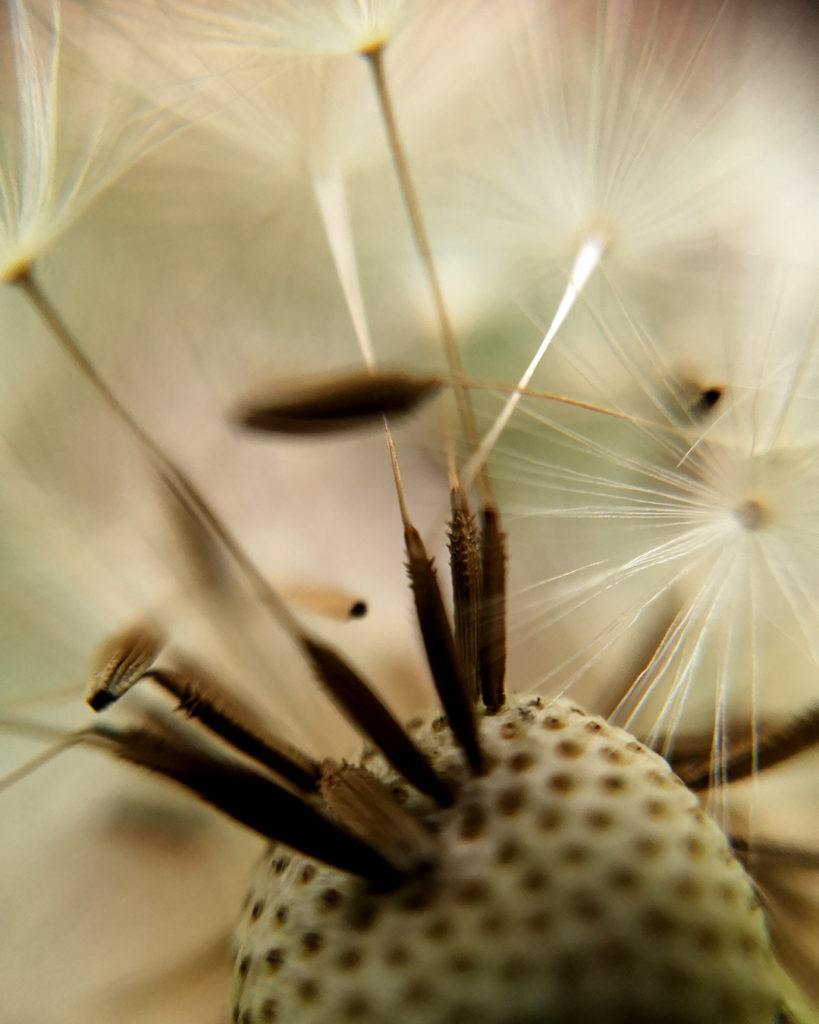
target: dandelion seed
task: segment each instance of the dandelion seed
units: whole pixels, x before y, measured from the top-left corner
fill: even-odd
[[[232,1000],[234,1021],[402,1020],[506,1024],[512,1019],[702,1022],[812,1020],[799,986],[815,995],[815,791],[798,764],[815,753],[815,513],[816,273],[805,239],[813,230],[812,150],[794,162],[812,80],[788,31],[765,40],[766,19],[732,4],[580,4],[243,3],[226,12],[182,0],[160,7],[122,2],[86,7],[156,61],[197,98],[185,108],[194,145],[216,153],[230,139],[223,199],[248,206],[248,238],[161,252],[151,236],[146,288],[115,317],[124,365],[105,372],[37,275],[22,247],[7,269],[72,355],[105,408],[105,435],[124,426],[145,471],[128,480],[111,532],[151,533],[138,516],[149,507],[187,558],[185,573],[155,571],[168,547],[113,558],[95,536],[130,599],[99,614],[117,637],[94,691],[122,698],[104,721],[41,728],[66,776],[52,770],[37,802],[30,774],[5,791],[20,856],[32,814],[60,811],[61,782],[113,794],[108,815],[86,816],[73,840],[67,815],[53,821],[59,849],[35,863],[20,913],[28,950],[60,949],[23,965],[7,1013],[60,1019],[199,1020],[224,1006],[228,908],[246,877],[246,848],[225,839],[212,820],[143,787],[124,805],[113,761],[80,770],[76,745],[101,746],[188,789],[278,844],[263,855],[240,921]],[[416,626],[400,591],[362,581],[400,575],[400,553],[384,559],[379,535],[401,528],[380,510],[374,446],[332,437],[321,460],[298,438],[266,446],[213,427],[242,383],[262,372],[248,329],[278,374],[311,358],[299,346],[318,334],[323,373],[354,342],[369,372],[273,407],[275,415],[332,421],[385,407],[382,347],[415,342],[420,324],[455,347],[448,377],[461,386],[460,359],[480,364],[482,342],[502,357],[504,385],[482,447],[464,394],[465,455],[449,450],[450,478],[485,472],[484,547],[473,537],[464,488],[452,503],[464,515],[462,575],[482,576],[478,595],[456,596],[457,643],[407,496],[442,501],[445,468],[406,442],[409,485],[397,488],[422,630],[443,708],[401,724],[405,704],[435,701],[429,675],[405,653],[402,629]],[[271,550],[293,546],[311,579],[285,572],[297,597],[365,595],[371,646],[389,653],[383,673],[354,670],[352,623],[304,621],[267,581]],[[62,965],[69,942],[52,909],[79,848],[78,898],[65,908],[72,944],[94,949],[95,980]],[[503,530],[512,532],[513,636],[505,674]],[[374,99],[379,97],[412,225],[399,219]],[[25,537],[59,516],[59,503],[33,501],[15,492],[16,520],[36,511]],[[361,752],[330,716],[325,689],[372,746]],[[571,688],[630,727],[629,733],[553,694]],[[2,417],[11,450],[24,452],[34,417]],[[109,592],[78,572],[71,613]],[[209,373],[227,398],[196,408],[197,375]],[[154,693],[145,678],[172,694],[191,720],[170,719]],[[507,314],[511,296],[527,308],[539,328],[530,353],[523,318]],[[780,772],[789,772],[788,815],[769,797]],[[782,108],[776,148],[754,119]],[[116,632],[133,620],[160,622],[167,647],[150,631]],[[142,900],[139,875],[153,848],[161,853]],[[104,436],[98,455],[112,474],[120,450]],[[249,197],[245,162],[269,160]],[[292,264],[295,220],[311,259]],[[4,733],[28,727],[12,708],[0,720]],[[354,445],[368,466],[362,477],[346,471]],[[703,800],[674,777],[660,752],[669,755]],[[180,1010],[173,993],[200,986],[199,997]],[[469,279],[469,286],[450,312],[450,282]],[[425,253],[426,281],[410,258],[413,241]],[[150,906],[154,934],[133,926]],[[181,910],[173,893],[198,877]],[[196,358],[180,373],[187,332]],[[347,62],[352,89],[327,61]],[[376,73],[369,96],[362,53]]]

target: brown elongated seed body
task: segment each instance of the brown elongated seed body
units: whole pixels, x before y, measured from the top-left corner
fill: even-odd
[[[88,739],[92,744],[104,747],[119,757],[176,782],[242,824],[259,833],[349,872],[385,885],[395,884],[399,875],[395,868],[375,850],[345,828],[329,819],[305,800],[284,788],[267,775],[262,774],[200,742],[162,717],[155,717],[149,726],[122,729],[105,725],[96,726]]]
[[[439,377],[415,376],[403,371],[356,370],[350,373],[294,382],[290,386],[280,383],[266,396],[260,395],[242,403],[234,410],[233,419],[243,426],[265,432],[294,434],[312,434],[344,430],[380,421],[386,415],[392,417],[409,413],[444,384]]]
[[[415,786],[443,805],[450,803],[452,798],[447,786],[433,770],[427,759],[403,728],[363,679],[330,647],[304,635],[300,639],[305,652],[312,664],[321,683],[357,728],[379,745],[391,763]]]
[[[414,733],[435,767],[457,792],[453,807],[441,809],[406,786],[405,809],[436,830],[438,852],[436,866],[385,892],[277,846],[260,863],[238,931],[232,1002],[235,1022],[313,1024],[365,1021],[369,1024],[522,1024],[779,1024],[783,1000],[764,920],[751,883],[724,836],[661,757],[624,732],[560,699],[547,703],[534,699],[480,717],[480,738],[490,769],[485,776],[471,776],[455,739],[440,718],[416,726]],[[368,756],[367,765],[390,790],[405,785],[383,759]]]
[[[464,668],[459,657],[432,561],[429,557],[418,530],[408,522],[404,529],[407,557],[407,569],[415,602],[416,613],[433,681],[452,730],[462,747],[473,772],[481,773],[485,766],[478,738],[472,697]]]
[[[328,618],[342,620],[362,618],[368,613],[367,604],[361,597],[355,596],[346,591],[330,587],[321,587],[295,583],[279,587],[283,598],[291,603]]]
[[[178,659],[174,667],[151,670],[146,676],[154,680],[179,701],[179,709],[189,717],[199,720],[205,727],[225,740],[234,747],[306,792],[315,790],[320,773],[319,763],[271,732],[251,709],[238,700],[229,689],[191,659]]]
[[[150,623],[139,623],[113,636],[102,645],[94,661],[91,681],[86,699],[88,704],[96,711],[101,711],[119,698],[148,671],[158,656],[164,643],[164,638],[158,629]]]
[[[478,616],[481,588],[480,536],[475,517],[470,513],[466,497],[461,487],[454,487],[451,493],[451,517],[448,530],[456,647],[467,679],[468,688],[473,700],[479,700],[480,688],[477,671],[478,629]]]
[[[498,509],[489,502],[482,510],[481,551],[482,581],[478,630],[478,649],[479,671],[483,701],[489,709],[499,708],[504,703],[504,682],[506,667],[506,551],[505,536],[500,527]]]
[[[433,865],[437,855],[437,846],[432,835],[413,814],[403,808],[400,802],[390,793],[379,779],[365,768],[347,764],[340,765],[326,762],[319,788],[326,804],[336,819],[380,852],[403,873],[411,874]]]
[[[819,744],[819,707],[814,707],[782,727],[760,732],[753,743],[748,742],[729,752],[726,762],[720,767],[719,778],[727,782],[740,781],[754,773],[784,762]],[[714,777],[710,757],[703,760],[680,769],[680,775],[692,790],[706,789]]]

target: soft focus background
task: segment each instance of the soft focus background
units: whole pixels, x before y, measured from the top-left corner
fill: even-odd
[[[479,0],[197,4],[194,0],[6,0],[0,24],[0,272],[31,259],[38,279],[96,368],[145,429],[192,478],[270,579],[284,591],[315,586],[368,602],[364,620],[340,621],[298,610],[372,679],[406,717],[430,704],[404,577],[401,531],[383,439],[376,431],[320,440],[273,440],[240,434],[227,412],[261,382],[360,366],[363,361],[337,261],[348,229],[376,359],[383,365],[442,368],[431,304],[404,213],[362,47],[384,38],[387,74],[467,373],[502,389],[474,392],[479,421],[487,429],[551,323],[583,242],[599,238],[604,254],[531,384],[605,409],[609,414],[526,398],[489,462],[510,539],[510,688],[569,693],[663,747],[694,740],[706,750],[815,705],[819,625],[817,390],[818,173],[816,27],[807,7],[748,3]],[[146,613],[315,755],[355,751],[356,738],[322,697],[282,631],[239,595],[228,607],[207,593],[178,517],[165,503],[136,445],[63,354],[18,287],[0,286],[0,652],[0,714],[19,723],[0,738],[0,767],[12,772],[45,745],[20,735],[20,720],[68,730],[91,720],[82,700],[94,651],[107,636]],[[168,788],[93,753],[70,751],[0,792],[0,1024],[224,1021],[230,931],[259,842]],[[815,756],[809,755],[711,808],[739,830],[819,850]],[[396,438],[413,513],[424,534],[440,549],[447,497],[444,399],[397,427]],[[772,926],[800,982],[815,989],[818,920],[815,871],[770,877]]]

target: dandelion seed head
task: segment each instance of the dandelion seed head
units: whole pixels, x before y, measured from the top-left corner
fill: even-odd
[[[17,50],[39,57],[0,69],[14,79],[0,103],[14,146],[0,150],[0,180],[9,240],[0,232],[0,278],[10,280],[43,262],[42,282],[112,388],[241,540],[257,569],[295,603],[312,594],[361,594],[369,613],[360,622],[330,621],[298,604],[296,618],[361,668],[400,717],[434,703],[401,575],[400,527],[380,438],[269,445],[238,436],[223,414],[253,380],[398,356],[426,366],[438,324],[413,250],[363,57],[382,49],[443,288],[470,377],[502,380],[503,392],[482,388],[477,403],[488,429],[538,346],[529,385],[587,403],[572,408],[520,394],[495,436],[489,465],[512,546],[511,689],[576,695],[670,757],[691,743],[712,765],[712,789],[701,799],[726,834],[781,838],[761,774],[736,800],[728,793],[726,757],[735,740],[753,743],[810,701],[816,681],[819,591],[816,569],[815,148],[813,82],[793,27],[735,3],[255,3],[9,3]],[[312,756],[352,756],[360,742],[321,692],[292,636],[270,617],[235,567],[228,571],[109,416],[22,309],[20,291],[0,297],[9,354],[25,335],[27,355],[7,359],[2,391],[3,476],[26,482],[4,496],[2,640],[13,681],[3,690],[4,715],[44,709],[65,728],[80,721],[41,697],[84,690],[83,667],[101,641],[146,614],[159,614],[171,658],[192,658]],[[98,796],[94,771],[68,753],[64,777],[49,767],[42,786],[67,817],[75,782],[87,811],[25,874],[36,899],[12,893],[24,926],[22,954],[8,932],[19,979],[13,1013],[75,1019],[197,1020],[221,998],[225,951],[178,974],[179,953],[221,923],[223,942],[255,842],[222,845],[208,813],[190,815],[149,783],[130,788],[114,768]],[[446,470],[437,408],[397,437],[409,496],[430,535],[438,531]],[[786,872],[757,872],[777,952],[808,991],[815,982],[815,937],[776,895]],[[83,225],[100,243],[88,265],[51,243],[173,122],[187,127]],[[33,777],[3,795],[21,829],[2,857],[26,863],[25,842],[37,842]],[[83,11],[110,49],[101,69],[73,67],[83,31],[62,29]],[[787,791],[792,840],[805,843],[815,786],[798,773]],[[167,711],[163,695],[126,694],[118,721]],[[581,807],[568,770],[552,782],[579,821]],[[83,935],[96,977],[61,955]],[[186,914],[173,879],[183,874],[198,913]],[[595,915],[594,902],[579,894],[564,916]],[[298,933],[299,957],[321,952],[311,930]],[[112,917],[141,924],[104,943]],[[519,795],[503,791],[498,815],[514,819]],[[504,962],[512,992],[521,993],[520,962]],[[367,1005],[355,991],[338,1012],[364,1014]],[[531,893],[543,886],[542,864],[520,882]],[[626,737],[624,756],[660,757]],[[656,837],[638,836],[639,856],[656,855]],[[106,868],[117,877],[117,900],[106,903]],[[514,862],[514,843],[497,848],[498,865]],[[11,200],[31,184],[25,217]],[[452,747],[446,765],[463,774],[463,756]],[[323,989],[302,987],[307,1013]],[[622,777],[610,777],[610,799],[622,796]],[[257,1007],[264,1020],[275,1012],[272,995]],[[176,1012],[183,989],[198,1004]],[[599,806],[583,821],[606,827]],[[45,923],[56,905],[65,929]],[[452,742],[442,718],[435,742]],[[263,919],[251,903],[241,923]],[[174,966],[157,984],[158,960]],[[135,984],[118,985],[124,963]]]

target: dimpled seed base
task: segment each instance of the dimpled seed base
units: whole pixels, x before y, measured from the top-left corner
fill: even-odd
[[[663,760],[624,732],[564,701],[532,701],[481,719],[481,739],[491,767],[486,777],[471,778],[443,720],[410,723],[410,731],[441,774],[457,784],[456,805],[442,811],[407,787],[377,754],[365,755],[362,761],[440,834],[440,863],[434,871],[385,894],[373,893],[367,884],[282,847],[272,849],[258,868],[239,929],[233,996],[233,1019],[244,1024],[336,1024],[353,1021],[375,1024],[701,1024],[774,1024],[778,1007],[774,965],[763,918],[749,880],[721,832]]]

